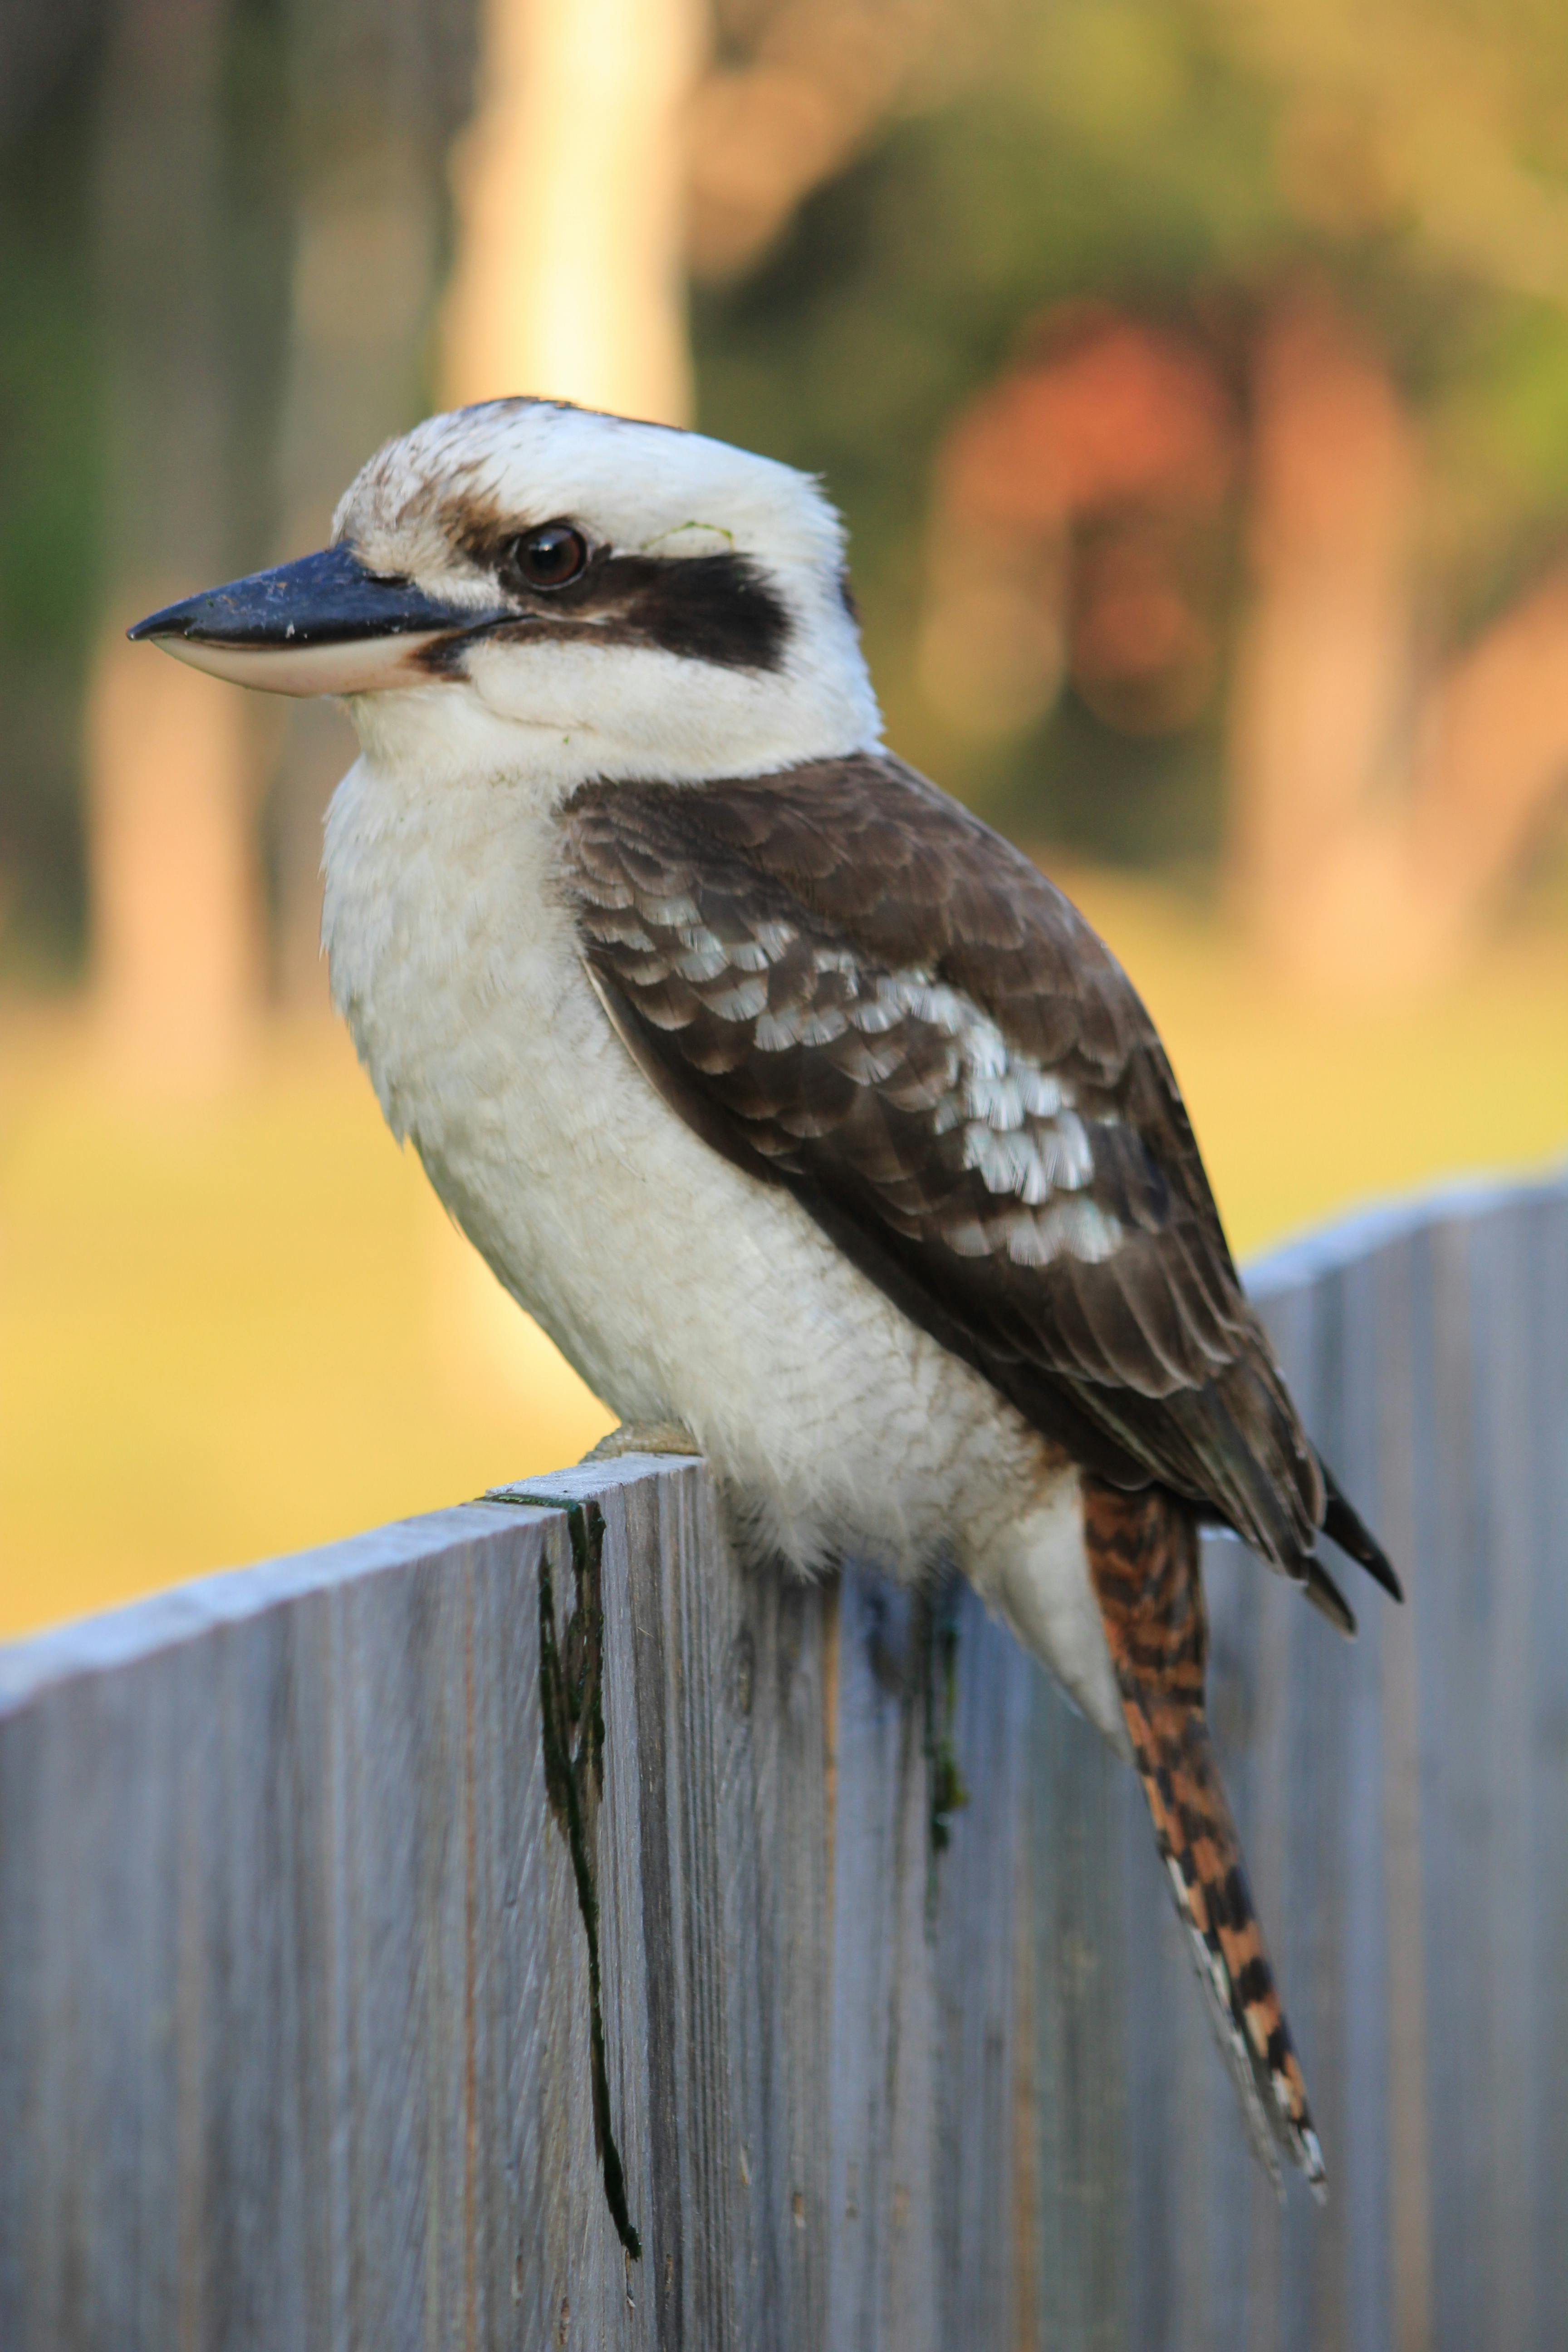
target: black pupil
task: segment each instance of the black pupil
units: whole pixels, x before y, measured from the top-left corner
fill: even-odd
[[[518,541],[516,551],[519,567],[527,582],[539,586],[560,585],[575,576],[584,560],[585,549],[579,534],[565,525],[552,525],[528,534]]]

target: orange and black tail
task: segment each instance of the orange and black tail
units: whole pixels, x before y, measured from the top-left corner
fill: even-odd
[[[1299,2165],[1317,2196],[1324,2194],[1324,2168],[1302,2078],[1255,1910],[1234,1822],[1215,1762],[1205,1711],[1206,1632],[1195,1517],[1187,1507],[1162,1488],[1129,1494],[1084,1478],[1086,1548],[1138,1772],[1221,2049],[1237,2083],[1254,2147],[1278,2183],[1277,2143]]]

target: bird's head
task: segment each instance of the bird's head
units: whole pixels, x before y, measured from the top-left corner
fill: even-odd
[[[783,465],[697,435],[531,399],[506,399],[435,417],[382,449],[342,499],[328,549],[154,613],[130,632],[223,678],[285,694],[344,696],[366,749],[385,759],[439,756],[504,774],[524,768],[569,784],[587,775],[677,780],[746,772],[860,749],[877,741],[880,725],[846,589],[842,527],[815,482]]]

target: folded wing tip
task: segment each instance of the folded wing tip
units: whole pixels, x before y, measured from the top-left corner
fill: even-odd
[[[1404,1603],[1405,1594],[1402,1582],[1384,1550],[1345,1496],[1325,1463],[1322,1466],[1327,1501],[1322,1525],[1323,1533],[1369,1574],[1395,1602]]]

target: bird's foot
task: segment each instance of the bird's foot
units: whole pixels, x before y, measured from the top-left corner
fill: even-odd
[[[622,1423],[599,1441],[584,1458],[587,1462],[612,1459],[632,1454],[647,1454],[658,1455],[699,1456],[702,1450],[691,1432],[684,1424],[672,1421]]]

